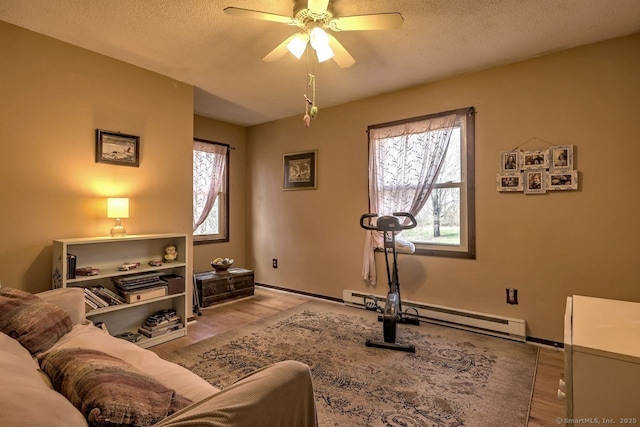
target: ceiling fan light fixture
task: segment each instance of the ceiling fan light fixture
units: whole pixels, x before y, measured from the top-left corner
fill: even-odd
[[[400,28],[403,23],[403,16],[398,12],[343,16],[335,16],[333,6],[334,0],[294,0],[293,17],[266,12],[234,7],[225,7],[224,12],[229,15],[244,17],[284,24],[299,28],[303,32],[290,36],[279,44],[262,59],[266,62],[272,62],[280,59],[288,51],[300,60],[310,42],[320,62],[333,58],[340,68],[347,68],[354,64],[355,60],[338,40],[333,35],[329,35],[325,30],[330,30],[334,32],[376,30],[387,30]]]
[[[334,57],[334,53],[330,46],[328,44],[326,45],[318,47],[320,48],[315,49],[317,54],[318,62],[322,63],[323,62]]]
[[[327,34],[321,27],[316,27],[311,30],[309,38],[310,38],[310,42],[312,46],[316,51],[325,46],[328,46],[329,42],[329,38]]]
[[[311,31],[309,37],[311,45],[316,52],[319,62],[321,63],[329,59],[333,58],[334,53],[329,44],[329,36],[322,28],[318,27],[314,27]]]
[[[309,38],[306,33],[299,33],[287,44],[287,48],[291,54],[295,56],[298,59],[300,59],[306,49]]]

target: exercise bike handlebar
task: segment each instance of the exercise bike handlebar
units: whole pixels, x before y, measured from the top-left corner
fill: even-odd
[[[370,213],[362,215],[360,219],[360,224],[363,229],[375,231],[400,231],[414,228],[418,225],[414,216],[407,212],[396,212],[389,216],[385,216],[379,217],[378,213]],[[407,225],[402,225],[399,220],[399,218],[408,218],[411,222]],[[376,226],[370,225],[371,218],[379,218]]]

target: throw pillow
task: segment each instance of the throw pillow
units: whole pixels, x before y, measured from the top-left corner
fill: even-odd
[[[180,396],[159,382],[140,373],[127,362],[97,350],[74,348],[55,349],[38,357],[41,369],[49,375],[55,389],[67,398],[87,419],[91,426],[147,426],[155,424],[167,416],[191,404],[190,400]]]
[[[21,290],[9,288],[0,288],[0,331],[15,339],[34,356],[49,349],[63,336],[71,330],[72,322],[68,314],[58,306],[44,301],[32,294]]]

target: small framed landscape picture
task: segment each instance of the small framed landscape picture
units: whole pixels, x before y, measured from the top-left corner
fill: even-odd
[[[317,150],[283,154],[283,190],[305,190],[317,188]]]
[[[546,181],[545,177],[546,171],[541,169],[536,170],[528,170],[524,172],[524,194],[538,194],[546,192]]]
[[[578,190],[578,171],[549,171],[547,179],[547,190]]]
[[[500,169],[502,173],[517,172],[520,168],[520,155],[521,151],[517,150],[511,151],[501,151],[501,167]]]
[[[501,192],[520,192],[524,190],[523,179],[523,173],[511,173],[497,174],[497,190]]]
[[[550,155],[549,165],[549,169],[554,170],[574,170],[573,159],[573,145],[567,145],[565,146],[554,146],[549,149]]]
[[[534,151],[524,151],[522,154],[521,165],[521,169],[544,169],[548,168],[548,157],[549,153],[548,150],[538,150]]]
[[[96,162],[138,167],[139,165],[140,141],[140,137],[102,130],[96,128]]]

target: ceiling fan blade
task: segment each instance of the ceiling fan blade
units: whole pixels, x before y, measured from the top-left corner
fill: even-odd
[[[297,21],[291,17],[258,11],[233,7],[227,7],[222,10],[227,14],[234,16],[256,19],[275,22],[282,23],[290,25],[297,25]]]
[[[343,17],[338,17],[331,20],[329,24],[329,28],[334,31],[350,31],[373,30],[380,30],[397,29],[403,24],[403,18],[401,14],[397,12],[391,12],[393,13],[388,13],[364,15],[359,15]]]
[[[341,43],[333,36],[329,34],[329,45],[334,53],[334,60],[340,68],[347,68],[351,66],[355,63],[355,59],[351,56]]]
[[[268,62],[273,62],[279,59],[283,56],[288,52],[287,44],[294,38],[296,37],[298,33],[292,35],[286,39],[263,58],[263,61]]]
[[[323,14],[327,11],[329,0],[308,0],[308,4],[307,8],[314,14],[322,15]]]

